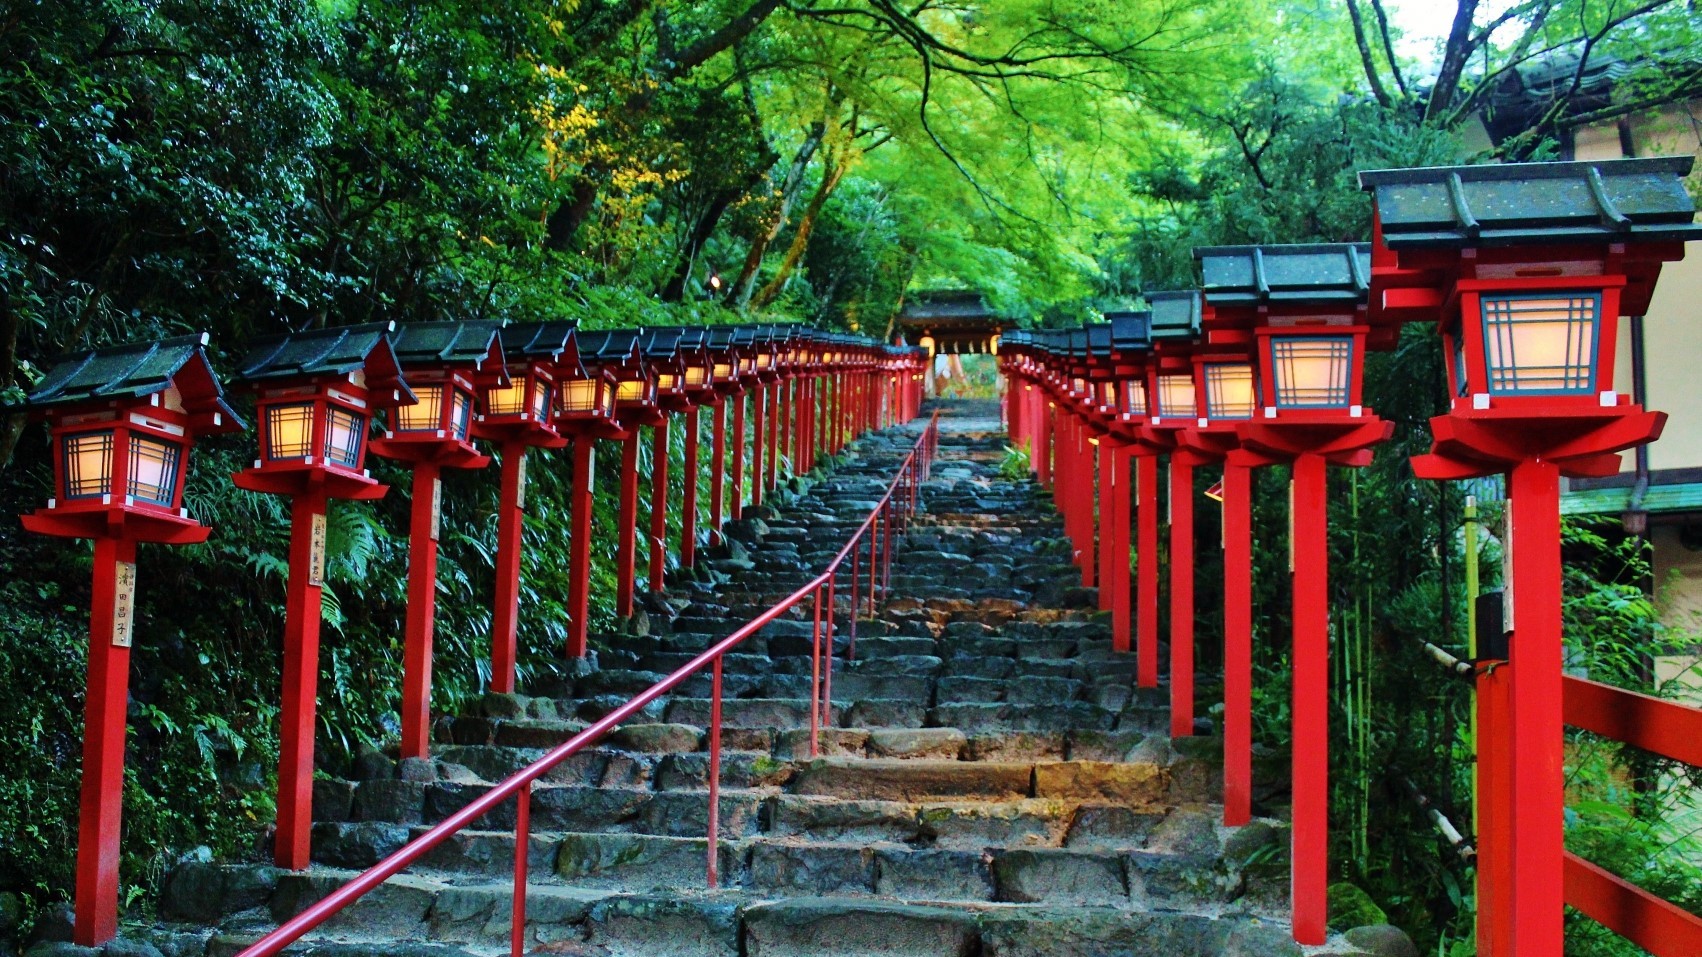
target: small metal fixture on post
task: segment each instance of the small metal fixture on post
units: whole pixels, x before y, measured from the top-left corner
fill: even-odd
[[[21,518],[24,529],[37,534],[93,540],[94,552],[76,871],[73,943],[86,947],[103,945],[117,934],[118,874],[130,650],[135,632],[137,543],[193,544],[205,541],[210,531],[181,508],[190,452],[200,436],[241,430],[245,426],[228,405],[204,351],[208,336],[200,334],[110,347],[69,355],[56,362],[27,398],[26,410],[49,425],[56,495],[43,508]]]

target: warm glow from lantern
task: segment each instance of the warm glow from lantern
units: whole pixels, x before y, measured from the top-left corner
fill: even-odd
[[[616,397],[617,402],[641,402],[645,400],[647,383],[643,380],[625,380],[618,383]]]
[[[1190,418],[1196,416],[1196,401],[1193,377],[1187,374],[1158,376],[1158,413],[1160,417],[1175,417]]]
[[[706,385],[709,379],[709,370],[707,366],[695,364],[687,367],[685,374],[685,383],[687,387],[700,387]]]
[[[264,457],[269,460],[280,460],[303,459],[313,454],[312,443],[314,408],[313,403],[291,403],[268,406],[265,413],[265,432]]]
[[[1349,406],[1351,399],[1350,379],[1353,361],[1353,339],[1343,336],[1273,336],[1269,343],[1271,367],[1276,403],[1279,408],[1335,408]]]
[[[591,379],[569,381],[563,384],[562,399],[563,408],[569,412],[589,413],[598,409],[599,380]]]
[[[1108,410],[1112,410],[1116,408],[1115,383],[1110,381],[1104,381],[1099,384],[1099,405]]]
[[[936,341],[932,336],[924,335],[918,341],[918,346],[925,350],[927,354],[930,358],[935,355],[936,347]]]
[[[666,391],[671,392],[675,390],[679,387],[679,377],[675,375],[663,373],[658,375],[657,382],[657,387],[659,391]]]
[[[731,363],[716,363],[713,367],[713,375],[718,380],[724,380],[732,377],[733,373],[733,367]]]
[[[1596,340],[1602,305],[1600,293],[1564,296],[1485,296],[1480,300],[1489,390],[1492,394],[1589,394],[1595,390]]]
[[[520,415],[526,410],[526,385],[524,379],[514,380],[510,386],[486,390],[487,412],[492,415]]]
[[[444,393],[448,386],[443,384],[431,385],[421,385],[413,388],[419,403],[411,406],[400,406],[395,409],[396,431],[436,431],[442,429],[442,414]]]
[[[1204,366],[1207,392],[1207,414],[1210,419],[1251,419],[1256,402],[1252,365],[1245,363],[1212,363]]]
[[[1133,380],[1125,380],[1122,384],[1123,400],[1124,404],[1123,409],[1124,414],[1134,416],[1143,416],[1147,414],[1146,392],[1144,383]]]
[[[64,436],[62,440],[64,462],[63,495],[68,500],[98,497],[109,493],[111,486],[112,458],[114,433],[109,430]]]
[[[454,439],[463,441],[467,440],[471,424],[472,398],[470,394],[459,389],[453,390],[451,428]]]
[[[132,434],[130,438],[127,495],[138,501],[168,507],[172,506],[182,448],[178,443],[141,435]]]

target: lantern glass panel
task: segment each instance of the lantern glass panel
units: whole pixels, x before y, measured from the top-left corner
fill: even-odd
[[[366,429],[366,417],[337,407],[330,407],[327,415],[324,457],[328,463],[354,470],[360,466]]]
[[[646,389],[647,383],[643,380],[626,380],[618,383],[617,387],[616,400],[620,402],[643,402],[646,398]]]
[[[471,394],[459,389],[453,391],[451,427],[451,431],[454,438],[460,441],[466,441],[469,434],[473,403]]]
[[[1188,374],[1158,376],[1158,415],[1162,417],[1171,417],[1190,418],[1196,416],[1196,401],[1193,377]]]
[[[733,374],[733,365],[730,363],[716,363],[713,367],[713,374],[716,379],[721,380],[730,378]]]
[[[1493,394],[1589,394],[1595,391],[1597,343],[1602,304],[1600,292],[1570,295],[1482,296],[1481,306],[1489,391]]]
[[[598,381],[594,379],[570,380],[563,384],[561,398],[562,406],[565,411],[583,413],[595,411],[597,406]]]
[[[419,402],[410,406],[400,406],[395,409],[396,425],[395,431],[437,431],[441,429],[444,394],[449,386],[439,384],[418,386],[413,389]]]
[[[658,390],[671,392],[675,390],[679,387],[679,377],[672,374],[663,373],[658,376],[657,383]]]
[[[1143,416],[1147,414],[1146,390],[1143,383],[1132,380],[1126,380],[1122,383],[1123,403],[1123,412],[1128,415],[1137,416]]]
[[[130,437],[127,494],[137,501],[169,507],[173,504],[182,449],[177,443],[133,433]]]
[[[1077,377],[1071,379],[1071,393],[1078,395],[1083,395],[1088,394],[1088,390],[1086,382],[1083,378]]]
[[[534,418],[541,422],[545,420],[550,407],[551,393],[551,385],[541,379],[534,379],[531,386],[531,411]]]
[[[1247,419],[1252,417],[1255,404],[1254,374],[1250,363],[1212,363],[1204,366],[1207,392],[1207,414],[1210,419]]]
[[[268,406],[265,416],[266,423],[264,457],[268,460],[290,460],[307,458],[313,453],[312,440],[314,413],[314,405],[310,403],[291,403]]]
[[[521,415],[526,411],[526,383],[524,379],[516,379],[507,387],[486,390],[487,414],[504,416]]]
[[[1273,336],[1269,341],[1270,363],[1274,384],[1276,405],[1280,408],[1345,408],[1351,401],[1351,378],[1354,344],[1350,336]]]
[[[707,385],[709,370],[706,365],[695,364],[687,367],[685,375],[685,384],[689,387],[699,387]]]
[[[64,436],[62,441],[64,461],[63,468],[63,497],[68,500],[93,498],[108,494],[110,489],[114,435],[111,429]]]

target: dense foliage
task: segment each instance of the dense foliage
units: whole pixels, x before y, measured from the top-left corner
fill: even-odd
[[[1619,114],[1693,88],[1699,27],[1693,4],[1533,0],[1486,9],[1462,0],[1427,81],[1378,0],[919,0],[510,0],[13,0],[0,8],[0,398],[17,398],[58,352],[81,346],[207,328],[222,366],[251,333],[381,319],[574,318],[589,328],[778,316],[884,336],[911,289],[967,285],[1024,322],[1076,323],[1108,302],[1194,281],[1195,244],[1364,240],[1371,213],[1353,171],[1459,160],[1458,128],[1526,65],[1559,66],[1556,105],[1606,56],[1629,66]],[[1372,357],[1369,401],[1398,431],[1370,469],[1333,478],[1337,608],[1333,861],[1426,950],[1469,947],[1471,870],[1432,833],[1411,792],[1420,790],[1464,827],[1470,792],[1465,694],[1423,656],[1420,638],[1462,650],[1462,489],[1414,481],[1405,460],[1428,445],[1425,419],[1439,408],[1440,360],[1431,334],[1410,329],[1395,353]],[[187,505],[218,531],[203,547],[144,549],[127,783],[124,882],[143,904],[164,866],[200,844],[223,854],[257,853],[271,815],[285,525],[281,502],[230,487],[253,441],[240,435],[198,449]],[[0,522],[0,691],[29,705],[0,711],[0,891],[23,891],[35,905],[66,897],[74,830],[88,562],[86,547],[31,538]],[[406,473],[376,464],[396,489],[382,502],[332,510],[319,751],[333,765],[394,736],[405,559]],[[1661,775],[1642,758],[1580,742],[1573,843],[1691,907],[1698,883],[1669,846]],[[496,489],[486,475],[446,481],[435,705],[452,708],[483,688]],[[1570,611],[1581,654],[1612,679],[1645,686],[1638,662],[1662,641],[1643,593],[1644,545],[1580,528],[1571,541]],[[564,638],[565,461],[548,454],[531,470],[521,642],[528,673],[553,667]],[[1259,739],[1279,769],[1287,735],[1284,475],[1265,469],[1258,486]],[[48,497],[44,444],[21,415],[0,415],[0,515],[19,514]],[[1552,155],[1559,106],[1495,149],[1506,158]],[[597,542],[593,630],[611,625],[608,537]],[[1211,649],[1221,602],[1215,573],[1201,569],[1201,649]],[[614,458],[599,460],[598,527],[613,524]],[[1577,953],[1622,953],[1581,926]],[[1215,538],[1215,514],[1201,510],[1201,541]],[[983,390],[988,370],[973,366],[962,383]]]

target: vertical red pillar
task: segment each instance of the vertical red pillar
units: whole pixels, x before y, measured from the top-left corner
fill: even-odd
[[[401,757],[427,757],[429,749],[431,675],[441,494],[440,465],[421,461],[413,466],[410,524],[408,596],[404,633],[404,681],[401,720]]]
[[[1194,701],[1194,542],[1193,463],[1186,453],[1174,452],[1170,460],[1170,651],[1170,690],[1171,734],[1174,738],[1193,735]]]
[[[569,631],[568,658],[581,658],[586,655],[588,632],[590,549],[593,502],[593,483],[595,440],[588,436],[579,436],[572,441],[572,468],[570,554],[568,593]]]
[[[695,540],[698,504],[699,442],[699,409],[694,405],[683,414],[683,424],[685,431],[683,470],[682,526],[680,551],[682,568],[692,568],[695,563]]]
[[[627,438],[621,440],[621,462],[616,561],[617,580],[616,615],[622,619],[630,617],[634,611],[637,522],[638,476],[637,469],[639,430],[635,425]]]
[[[797,431],[798,401],[798,384],[793,380],[784,380],[779,386],[779,398],[777,405],[779,412],[780,434],[775,458],[778,459],[781,450],[789,458],[791,474],[797,474],[799,461],[794,444],[794,436]],[[778,484],[778,476],[774,481]]]
[[[652,467],[652,495],[651,499],[648,559],[648,588],[654,594],[665,590],[665,565],[667,541],[667,518],[670,423],[665,417],[653,430]]]
[[[1137,686],[1144,688],[1158,687],[1159,659],[1158,622],[1159,608],[1159,575],[1158,466],[1156,455],[1145,453],[1136,456],[1135,490],[1138,495],[1136,561],[1137,587],[1137,608],[1135,616],[1137,667]]]
[[[1251,468],[1226,461],[1223,474],[1224,608],[1224,823],[1228,826],[1242,826],[1250,821],[1251,766],[1252,618]]]
[[[1101,611],[1112,611],[1115,576],[1112,567],[1115,551],[1113,539],[1113,500],[1116,493],[1115,473],[1116,463],[1121,460],[1120,450],[1112,448],[1110,436],[1101,437],[1097,448],[1098,462],[1098,480],[1096,498],[1099,598],[1098,606]]]
[[[310,493],[293,497],[291,507],[290,572],[286,587],[286,607],[280,732],[279,781],[274,858],[277,866],[299,871],[310,863],[311,807],[316,718],[318,659],[321,621],[320,608],[322,585],[314,580],[314,524],[323,521],[326,505],[324,497]]]
[[[1477,937],[1478,957],[1516,957],[1512,948],[1511,897],[1514,880],[1512,867],[1513,799],[1509,745],[1513,734],[1508,725],[1511,668],[1505,666],[1481,671],[1476,684],[1477,732],[1477,816],[1478,854]]]
[[[1512,882],[1508,899],[1512,954],[1559,954],[1563,945],[1563,841],[1564,831],[1562,681],[1562,589],[1558,467],[1540,459],[1517,463],[1509,476],[1507,548],[1512,579],[1509,628],[1513,634],[1507,678],[1510,684],[1506,729],[1511,735],[1511,782],[1514,813],[1511,823]]]
[[[717,399],[712,406],[712,441],[710,475],[710,528],[717,536],[721,529],[725,513],[724,490],[726,467],[726,412],[724,399]]]
[[[766,457],[765,487],[771,490],[776,486],[781,446],[780,441],[780,425],[786,418],[788,410],[783,403],[782,383],[777,382],[770,385],[769,419],[767,436],[768,440],[768,453]]]
[[[494,566],[495,588],[492,623],[491,677],[490,690],[499,693],[513,693],[517,656],[517,627],[524,505],[523,500],[527,447],[517,440],[502,443],[499,501],[497,519],[497,545]]]
[[[765,428],[768,415],[767,403],[768,397],[768,388],[766,383],[758,383],[751,392],[751,397],[753,416],[751,435],[752,463],[750,473],[750,502],[752,506],[760,505],[764,496],[764,478],[766,461]]]
[[[1097,552],[1095,535],[1096,467],[1095,447],[1090,440],[1089,430],[1078,416],[1075,426],[1077,450],[1076,468],[1079,545],[1081,552],[1082,586],[1089,588],[1097,587]]]
[[[741,519],[744,503],[744,486],[746,431],[745,397],[741,395],[733,398],[730,486],[731,498],[729,514],[731,519],[735,521]]]
[[[94,539],[93,578],[77,860],[73,941],[81,946],[100,946],[116,935],[119,882],[119,859],[130,645],[129,625],[116,631],[118,600],[132,601],[136,543],[108,538]]]
[[[1293,698],[1292,703],[1293,763],[1292,888],[1294,940],[1305,945],[1323,944],[1326,934],[1328,864],[1328,647],[1329,635],[1326,461],[1319,455],[1306,452],[1293,461]]]
[[[1051,488],[1052,484],[1052,473],[1053,417],[1054,407],[1051,401],[1042,396],[1039,401],[1039,432],[1033,460],[1038,480],[1043,487]]]

